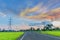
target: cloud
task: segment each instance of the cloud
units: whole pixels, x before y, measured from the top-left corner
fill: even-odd
[[[60,29],[60,21],[53,21],[52,23],[55,27],[59,27]]]
[[[52,6],[54,9],[58,4],[56,3],[60,3],[60,0],[49,0],[46,5],[47,7],[48,8]],[[54,5],[54,6],[53,7],[53,5]]]
[[[41,9],[41,8],[43,4],[44,3],[40,3],[38,4],[32,8],[29,8],[29,6],[24,10],[21,11],[20,16],[21,17],[26,16],[26,14],[29,14],[33,12],[33,13],[36,12]]]
[[[59,19],[60,15],[60,8],[57,8],[53,9],[49,11],[46,13],[44,14],[48,16],[45,16],[46,19],[55,20],[59,20],[60,18]]]
[[[1,12],[0,11],[0,16],[5,17],[6,17],[6,14],[5,14]]]
[[[40,20],[40,19],[45,19],[46,18],[46,19],[55,19],[55,16],[50,16],[50,15],[54,15],[55,12],[60,11],[58,10],[59,8],[55,12],[52,12],[52,10],[54,11],[55,9],[51,9],[50,11],[49,8],[50,7],[55,4],[59,2],[57,0],[54,1],[54,0],[49,0],[46,5],[44,6],[44,3],[42,2],[38,4],[32,8],[27,7],[25,10],[22,11],[20,14],[20,17],[25,17],[30,19],[39,19]],[[27,16],[27,14],[33,14],[32,16]],[[38,15],[34,15],[35,13],[38,13]],[[51,14],[51,12],[53,13]],[[33,16],[34,15],[34,16]],[[59,15],[60,16],[60,15]]]
[[[29,8],[27,7],[24,11],[23,9],[19,15],[21,17],[25,16],[28,12]]]
[[[41,7],[43,3],[40,3],[34,7],[29,9],[29,12],[33,12],[38,11]]]
[[[43,11],[41,14],[33,16],[26,16],[26,18],[38,20],[44,20],[42,19],[46,20],[44,19],[53,20],[60,20],[59,18],[60,16],[60,8],[55,8],[57,9],[53,9],[45,13]]]

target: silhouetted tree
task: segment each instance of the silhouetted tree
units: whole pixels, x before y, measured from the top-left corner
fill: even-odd
[[[32,31],[33,29],[31,26],[30,30]]]
[[[51,30],[53,25],[54,24],[48,24],[43,28],[46,30]]]
[[[32,26],[30,29],[31,31],[35,31],[35,30]]]
[[[37,28],[37,32],[38,31],[41,29]]]
[[[56,27],[55,30],[60,30],[60,28]]]

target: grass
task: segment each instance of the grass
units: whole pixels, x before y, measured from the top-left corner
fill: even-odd
[[[18,37],[22,36],[24,32],[0,32],[0,40],[17,40]]]
[[[60,37],[60,31],[41,31],[42,34],[46,34],[54,36],[56,36]]]

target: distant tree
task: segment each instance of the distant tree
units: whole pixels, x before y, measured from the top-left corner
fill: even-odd
[[[48,24],[43,28],[46,30],[51,30],[53,25],[54,24]]]
[[[5,32],[5,29],[3,29],[2,32]]]
[[[31,26],[30,30],[32,31],[33,29]]]
[[[33,29],[34,32],[35,30],[35,28],[31,28]]]
[[[60,28],[58,27],[56,27],[55,30],[60,30]]]
[[[1,27],[0,30],[1,32]]]
[[[38,31],[41,29],[37,28],[37,32]]]
[[[35,30],[32,26],[30,29],[31,31],[35,31]]]

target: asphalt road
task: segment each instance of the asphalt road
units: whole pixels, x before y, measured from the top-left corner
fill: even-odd
[[[27,32],[22,36],[24,37],[17,39],[20,40],[60,40],[60,38],[47,35],[39,34],[35,32]]]

